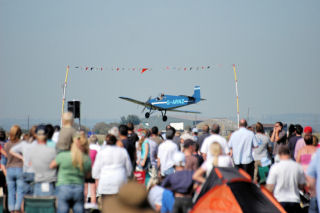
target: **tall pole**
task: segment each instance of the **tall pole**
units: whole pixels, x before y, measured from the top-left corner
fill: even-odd
[[[69,69],[69,65],[68,65],[66,70],[66,74],[65,81],[63,87],[63,91],[62,102],[61,117],[61,123],[60,123],[62,127],[62,115],[64,112],[64,107],[66,96],[66,90],[68,77]]]
[[[29,119],[30,116],[28,114],[27,123],[27,130],[29,130],[30,118]]]
[[[233,64],[234,75],[235,79],[236,94],[237,110],[237,115],[238,129],[239,127],[240,118],[239,109],[239,102],[238,87],[238,83],[236,71],[235,66],[235,64]]]

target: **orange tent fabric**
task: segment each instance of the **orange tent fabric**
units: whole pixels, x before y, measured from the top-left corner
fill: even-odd
[[[243,213],[243,212],[232,192],[229,187],[225,184],[221,185],[220,185],[213,188],[209,191],[202,197],[200,199],[196,204],[192,210],[191,213],[213,213],[211,212],[218,213]]]

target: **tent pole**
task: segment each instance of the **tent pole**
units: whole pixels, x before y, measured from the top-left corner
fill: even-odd
[[[235,79],[236,95],[237,111],[237,123],[238,121],[237,125],[239,129],[240,116],[239,111],[239,102],[238,87],[238,83],[236,71],[235,66],[235,64],[233,64],[234,75]]]
[[[62,116],[64,112],[64,107],[66,96],[66,90],[68,77],[69,69],[69,65],[68,65],[66,70],[66,74],[65,81],[63,86],[63,90],[62,103],[61,116],[61,120],[60,124],[62,128]]]

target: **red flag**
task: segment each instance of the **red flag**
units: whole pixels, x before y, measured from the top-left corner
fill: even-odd
[[[143,68],[141,72],[141,74],[148,70],[148,68]]]

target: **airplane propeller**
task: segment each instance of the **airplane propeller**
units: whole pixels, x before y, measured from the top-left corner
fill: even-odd
[[[148,104],[151,99],[151,95],[145,103]],[[146,105],[145,105],[142,111],[143,113],[145,111],[146,107]]]

